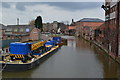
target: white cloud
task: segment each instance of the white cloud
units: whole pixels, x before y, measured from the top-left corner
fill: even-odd
[[[92,17],[96,17],[102,19],[104,19],[104,12],[101,8],[97,8],[86,10],[81,10],[73,11],[65,10],[59,7],[51,6],[50,6],[46,4],[39,4],[32,6],[25,6],[26,10],[25,11],[21,11],[16,9],[15,6],[16,3],[13,4],[12,2],[12,7],[10,8],[3,8],[3,12],[2,19],[3,24],[7,24],[5,25],[12,24],[16,24],[16,19],[19,18],[20,18],[20,24],[27,24],[30,20],[34,19],[38,16],[41,15],[43,19],[43,22],[61,21],[71,21],[71,19],[80,20],[81,18]]]
[[[0,3],[0,23],[2,23],[2,3]]]
[[[2,0],[2,2],[104,2],[104,0]],[[113,1],[114,1],[115,0],[113,0]]]

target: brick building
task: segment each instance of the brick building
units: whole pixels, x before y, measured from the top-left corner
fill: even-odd
[[[105,23],[103,24],[96,29],[95,29],[94,33],[95,31],[95,39],[94,40],[98,43],[106,48],[107,47],[106,44],[105,39],[106,41],[105,33],[106,35],[106,27]]]
[[[6,30],[6,26],[2,24],[0,24],[0,39],[1,41],[3,37],[3,33],[4,34]]]
[[[8,53],[9,51],[9,46],[10,42],[11,42],[19,41],[20,40],[14,37],[12,38],[10,37],[5,35],[7,27],[8,26],[6,26],[2,24],[0,24],[0,53]]]
[[[64,32],[66,28],[66,25],[63,23],[55,21],[51,22],[53,23],[49,23],[43,24],[43,28],[44,32],[50,32],[57,33],[59,28],[61,32]]]
[[[93,41],[94,37],[94,30],[104,23],[104,21],[100,19],[96,18],[84,18],[76,22],[76,34],[85,38],[89,40],[92,39]]]
[[[65,31],[66,34],[74,35],[76,32],[76,26],[74,25],[68,25]]]
[[[106,37],[107,49],[108,49],[110,54],[114,56],[116,56],[120,55],[120,48],[119,50],[120,46],[119,48],[120,42],[120,34],[119,36],[120,32],[120,28],[119,30],[120,24],[120,0],[108,0],[110,1],[106,0],[105,1],[105,5],[102,5],[102,7],[105,11],[105,20],[106,18],[105,23],[107,29],[106,33]]]
[[[71,24],[66,26],[65,34],[74,35],[76,34],[76,21],[75,23],[73,18]]]
[[[0,51],[6,53],[10,52],[9,51],[9,46],[11,42],[20,42],[18,41],[23,42],[31,40],[39,40],[40,38],[40,33],[39,35],[40,32],[41,31],[33,26],[27,25],[9,25],[5,26],[2,24],[0,24],[0,28],[1,36],[0,35],[1,40],[1,44],[2,46],[0,48],[2,49]]]
[[[35,26],[25,25],[7,25],[7,26],[4,36],[7,36],[3,38],[5,39],[4,40],[9,38],[7,37],[12,38],[20,38],[21,39],[22,37],[22,41],[24,37],[30,37],[29,36],[30,32],[31,32],[34,27]],[[28,38],[28,39],[29,39],[30,38]]]
[[[29,35],[29,39],[32,40],[39,40],[40,38],[40,33],[39,35],[40,31],[40,30],[36,28],[33,28]]]

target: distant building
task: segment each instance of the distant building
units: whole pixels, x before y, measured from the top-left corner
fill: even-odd
[[[51,31],[50,27],[53,25],[50,23],[44,23],[43,26],[43,31],[46,32],[50,32]]]
[[[30,31],[29,39],[32,40],[39,40],[40,38],[40,30],[36,28],[33,28],[31,32]]]
[[[60,32],[63,33],[65,32],[66,26],[64,23],[59,22],[58,25],[58,29],[60,29]]]
[[[6,30],[6,26],[2,24],[0,24],[0,40],[4,39],[3,38],[3,34],[4,34]]]
[[[40,38],[40,33],[39,35],[40,31],[40,30],[33,26],[27,25],[9,25],[5,26],[2,24],[0,24],[0,29],[1,35],[0,36],[1,40],[1,44],[2,46],[0,48],[2,49],[0,51],[6,53],[10,52],[9,51],[9,47],[11,42],[25,42],[31,40],[39,40]]]
[[[104,23],[104,21],[100,19],[96,18],[84,18],[76,22],[76,34],[85,38],[89,40],[91,39],[92,41],[94,38],[94,30]]]
[[[106,44],[105,40],[106,38],[106,27],[105,23],[103,24],[96,29],[94,31],[95,36],[93,37],[96,39],[93,39],[101,45],[105,47],[107,47]]]
[[[65,34],[74,35],[75,35],[76,31],[76,21],[75,23],[73,18],[71,24],[66,26]]]
[[[0,25],[0,53],[8,53],[9,52],[9,48],[10,42],[18,41],[20,40],[13,37],[12,39],[10,36],[7,36],[5,35],[7,27],[5,25],[1,24]]]
[[[32,29],[36,27],[28,25],[27,25],[7,25],[7,27],[6,31],[4,35],[8,37],[4,37],[7,38],[9,37],[14,38],[20,38],[22,42],[23,41],[27,41],[30,40],[30,35],[29,37],[31,30],[32,32]]]
[[[68,25],[66,29],[66,34],[75,35],[76,31],[76,26],[74,25]]]
[[[56,21],[51,22],[53,23],[49,23],[43,24],[43,28],[44,32],[46,32],[57,33],[58,31],[58,29],[60,29],[61,33],[62,31],[63,33],[66,28],[66,25],[63,23],[58,22]]]

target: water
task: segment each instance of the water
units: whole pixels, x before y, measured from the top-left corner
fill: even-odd
[[[45,61],[43,62],[38,66],[37,66],[33,69],[27,71],[21,72],[3,72],[2,76],[5,78],[119,78],[120,76],[120,64],[119,64],[114,61],[108,56],[106,55],[104,51],[100,50],[99,48],[94,45],[89,43],[89,42],[84,41],[83,39],[79,39],[72,36],[71,37],[67,36],[61,36],[67,39],[67,45],[62,46],[61,49],[50,57]]]

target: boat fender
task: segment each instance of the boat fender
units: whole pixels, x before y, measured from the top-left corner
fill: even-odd
[[[33,57],[31,60],[32,62],[36,60],[34,59]]]

